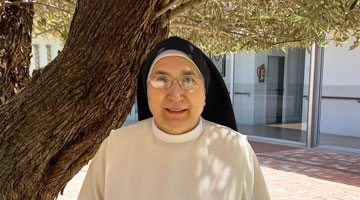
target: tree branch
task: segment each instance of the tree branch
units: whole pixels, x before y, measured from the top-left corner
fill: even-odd
[[[160,2],[158,2],[158,8],[162,8],[166,6],[170,1],[171,0],[160,0]]]
[[[199,21],[196,21],[196,20],[188,16],[178,16],[177,19],[180,19],[181,18],[185,20],[185,22],[189,22],[188,21],[195,24],[203,24]]]
[[[303,8],[307,6],[299,0],[290,0],[299,6]]]
[[[5,1],[5,5],[8,6],[13,6],[11,5],[20,6],[26,4],[34,4],[46,6],[46,7],[62,11],[63,12],[65,12],[69,14],[73,14],[74,13],[70,12],[67,10],[51,5],[39,2],[23,2],[19,1],[13,2]]]
[[[73,5],[74,6],[76,6],[76,3],[70,0],[64,0],[67,2]]]
[[[165,7],[161,8],[160,10],[156,12],[155,18],[157,18],[166,12],[179,1],[177,0],[172,0],[172,1],[168,3]]]
[[[207,32],[211,31],[208,28],[199,26],[197,25],[188,24],[177,22],[172,22],[170,25],[170,27],[186,28],[188,28],[193,29],[201,31]]]
[[[186,3],[182,4],[178,7],[172,10],[171,9],[170,16],[169,20],[173,19],[179,15],[188,11],[192,9],[196,8],[200,6],[206,2],[208,1],[206,0],[193,0]]]
[[[43,31],[38,33],[34,33],[34,37],[36,37],[40,35],[45,34],[52,31],[56,31],[60,28],[64,27],[64,25],[57,27]],[[36,25],[35,28],[37,28]]]
[[[224,31],[214,31],[207,27],[197,26],[198,25],[187,24],[176,22],[172,22],[170,25],[170,27],[183,28],[188,28],[200,31],[207,33],[212,33],[214,34],[219,33],[225,36],[229,37],[233,39],[237,39],[237,38],[230,34]]]
[[[337,0],[340,2],[340,6],[343,12],[345,13],[346,11],[344,6],[342,2],[342,0]]]
[[[5,12],[5,0],[1,0],[0,2],[1,2],[0,14],[3,12]]]
[[[291,41],[284,41],[273,43],[273,45],[279,45],[289,43],[294,43],[303,41],[301,40],[293,40]]]

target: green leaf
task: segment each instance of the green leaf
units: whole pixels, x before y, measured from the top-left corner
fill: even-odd
[[[354,1],[350,7],[349,11],[350,10],[353,10],[357,4],[358,2],[358,0],[354,0]]]
[[[360,41],[358,39],[355,43],[354,41],[354,44],[350,46],[349,50],[352,50],[356,48],[360,45]]]
[[[350,35],[356,38],[360,38],[359,20],[360,22],[360,9],[358,0],[350,0],[345,4],[347,9],[340,5],[339,1],[335,0],[311,0],[301,1],[306,3],[305,7],[298,6],[291,1],[278,0],[270,1],[238,0],[223,0],[221,1],[205,1],[205,4],[197,8],[184,13],[176,18],[171,20],[171,22],[183,23],[200,28],[196,29],[174,27],[170,26],[170,35],[175,36],[179,36],[189,40],[203,49],[207,51],[221,54],[225,52],[254,51],[260,52],[266,50],[281,48],[285,49],[289,48],[300,47],[304,48],[310,47],[312,43],[322,44],[326,45],[329,41],[334,40],[336,44],[342,44],[346,42]],[[51,30],[56,28],[56,31],[48,31],[45,35],[65,41],[68,36],[70,24],[72,19],[72,14],[55,9],[50,9],[45,6],[41,6],[34,4],[35,13],[34,20],[34,27],[40,27],[41,30]],[[76,7],[75,5],[69,6],[68,1],[54,0],[37,0],[38,2],[55,6],[73,13]],[[328,37],[324,40],[324,36],[331,34],[334,36]],[[182,0],[181,3],[189,2],[191,0]],[[359,45],[354,43],[354,48]],[[350,13],[348,9],[353,10]]]

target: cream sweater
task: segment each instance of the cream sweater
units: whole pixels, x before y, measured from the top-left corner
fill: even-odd
[[[245,136],[226,127],[201,119],[197,127],[188,133],[180,135],[170,135],[158,129],[151,118],[113,131],[107,139],[105,139],[91,163],[85,179],[78,199],[83,200],[98,200],[102,199],[111,200],[139,200],[143,199],[152,200],[223,200],[230,200],[251,199],[266,200],[270,198],[256,157]]]

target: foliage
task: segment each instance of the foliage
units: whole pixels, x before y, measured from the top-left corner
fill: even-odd
[[[63,42],[67,39],[69,31],[70,25],[76,5],[76,0],[37,0],[34,4],[35,14],[34,18],[33,31],[33,37],[41,36],[44,37],[59,40]]]
[[[320,46],[326,46],[330,41],[334,41],[338,45],[345,43],[350,37],[354,37],[355,41],[351,48],[352,49],[356,47],[360,44],[360,8],[358,0],[246,0],[203,0],[203,4],[199,7],[195,9],[191,9],[177,16],[170,20],[170,35],[175,35],[187,39],[200,46],[203,50],[213,54],[222,54],[226,52],[251,51],[270,50],[277,47],[285,50],[288,48],[301,47],[305,48],[310,46],[314,42]],[[67,37],[72,16],[75,9],[75,4],[74,0],[37,0],[52,7],[41,5],[36,6],[36,13],[34,27],[37,30],[35,35],[47,35],[52,37],[59,38],[64,41]],[[183,5],[195,0],[173,0],[169,2],[173,4],[168,13],[175,11]]]
[[[216,0],[207,1],[200,9],[193,10],[173,20],[172,23],[171,35],[179,35],[190,39],[203,47],[206,51],[214,53],[222,53],[228,51],[232,51],[269,50],[275,47],[285,48],[300,47],[308,47],[314,42],[321,46],[326,46],[330,40],[334,40],[336,44],[340,44],[344,43],[353,35],[356,39],[353,48],[359,45],[360,33],[360,10],[358,5],[351,10],[349,8],[353,2],[341,0],[293,0],[289,1],[279,0],[268,1],[264,0],[244,0],[240,1],[236,0],[220,1]]]

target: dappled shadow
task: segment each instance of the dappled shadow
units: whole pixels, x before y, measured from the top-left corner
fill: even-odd
[[[136,158],[126,159],[118,152],[117,156],[125,162],[118,162],[123,166],[128,166],[127,173],[120,175],[128,178],[122,179],[118,175],[109,177],[127,181],[126,183],[119,181],[112,181],[111,187],[121,190],[127,187],[128,191],[122,191],[125,192],[132,191],[132,187],[136,187],[136,192],[144,195],[148,195],[147,199],[160,196],[165,197],[172,197],[175,193],[178,199],[202,199],[206,200],[229,199],[242,199],[242,195],[246,196],[252,188],[248,186],[253,184],[252,180],[254,172],[253,163],[254,155],[250,148],[245,136],[242,136],[230,129],[219,126],[207,126],[203,133],[211,133],[202,136],[197,140],[192,141],[191,148],[182,149],[185,144],[179,143],[180,144],[167,143],[159,140],[153,141],[151,151],[146,148],[130,148],[131,144],[124,149],[131,150],[138,150],[141,159]],[[59,196],[60,199],[65,199],[71,197],[76,198],[87,169],[86,167],[66,187],[64,196]],[[145,166],[140,171],[136,166]],[[129,178],[135,175],[142,179]]]
[[[319,179],[360,187],[360,155],[335,152],[327,150],[315,149],[296,149],[294,150],[288,150],[265,153],[258,153],[257,156],[262,167],[266,167],[278,170],[300,174]]]
[[[236,135],[229,133],[229,129],[219,129],[219,131],[209,130],[204,132],[211,132],[212,134],[205,137],[205,145],[200,145],[201,147],[198,158],[199,158],[196,169],[197,184],[198,190],[198,197],[201,199],[238,199],[242,197],[235,196],[241,192],[236,191],[242,189],[245,170],[242,174],[239,170],[243,170],[243,168],[247,168],[246,160],[237,155],[237,153],[234,149],[240,150],[244,142]],[[239,152],[239,155],[242,154],[245,158],[250,152]],[[224,147],[223,151],[218,151],[219,145]]]
[[[179,163],[169,162],[161,158],[162,171],[151,170],[154,176],[150,180],[154,181],[159,179],[159,185],[161,185],[161,191],[171,195],[164,195],[169,197],[173,194],[178,194],[179,199],[202,199],[206,200],[213,199],[241,199],[248,194],[252,193],[250,185],[254,185],[253,178],[254,171],[253,164],[254,155],[249,146],[245,136],[240,135],[230,129],[214,125],[205,127],[204,133],[211,133],[203,135],[197,140],[193,144],[186,154],[183,154],[182,144],[167,144],[166,150],[171,152],[171,157],[176,156]],[[179,191],[187,191],[188,194],[179,194],[174,189],[174,184],[179,185],[176,189]],[[176,168],[177,171],[167,171],[175,164],[183,167]],[[145,177],[142,181],[147,181],[148,173],[142,175]],[[150,152],[149,156],[158,154],[156,152]],[[163,153],[156,156],[164,158]],[[148,183],[143,183],[147,188]],[[183,183],[186,177],[186,184]],[[155,191],[159,188],[153,188]],[[190,163],[189,159],[193,160]],[[165,145],[163,142],[161,146]]]

